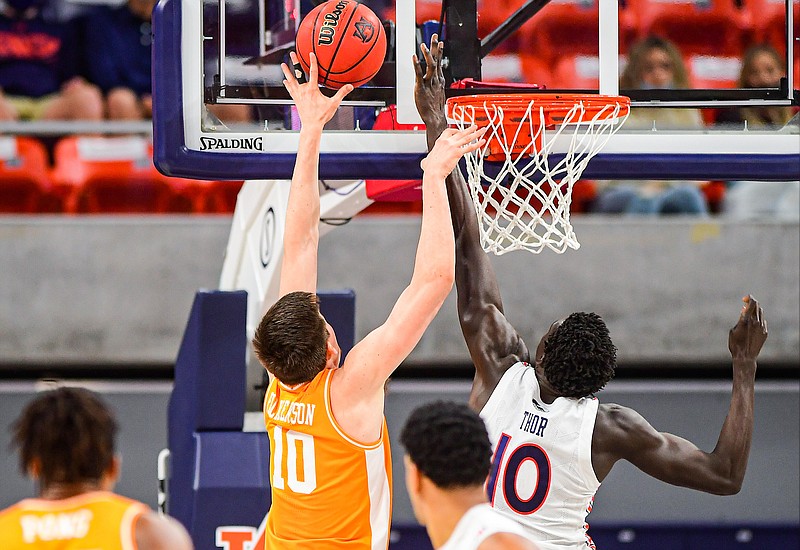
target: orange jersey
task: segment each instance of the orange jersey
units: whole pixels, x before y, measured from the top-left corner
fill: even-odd
[[[266,530],[266,548],[274,550],[387,550],[391,511],[391,456],[385,419],[380,439],[371,443],[358,442],[347,436],[335,420],[330,405],[330,386],[335,370],[325,369],[310,382],[291,387],[273,379],[265,396],[264,416],[270,443],[270,473],[272,504],[268,514]]]
[[[149,510],[146,505],[109,492],[97,491],[60,500],[26,499],[0,512],[0,547],[4,550],[109,550],[135,550],[134,525],[139,516]]]

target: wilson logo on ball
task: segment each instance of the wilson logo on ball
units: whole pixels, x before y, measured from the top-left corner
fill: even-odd
[[[347,0],[340,0],[336,5],[334,10],[324,15],[323,22],[319,29],[318,41],[318,45],[329,45],[333,42],[338,24],[342,13],[349,3]]]
[[[375,33],[375,29],[371,22],[362,16],[361,19],[354,24],[355,28],[353,36],[365,43],[369,42],[373,38]]]

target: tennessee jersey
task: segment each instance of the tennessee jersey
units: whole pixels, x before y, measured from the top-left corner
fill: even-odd
[[[272,503],[268,514],[265,539],[267,550],[325,549],[384,550],[388,547],[391,508],[391,456],[385,419],[380,438],[373,442],[359,442],[347,436],[335,420],[330,403],[330,383],[337,370],[325,369],[310,382],[290,387],[273,378],[265,397],[264,416],[270,443],[270,476]]]
[[[557,398],[551,405],[543,402],[534,368],[526,363],[517,363],[504,374],[481,413],[488,430],[494,453],[487,490],[492,506],[521,523],[534,541],[544,550],[595,548],[587,532],[586,517],[591,509],[593,497],[600,485],[591,464],[591,444],[598,404],[597,398]]]
[[[499,533],[510,533],[529,538],[521,525],[492,508],[489,504],[481,504],[471,508],[462,516],[448,540],[439,550],[477,550],[481,543],[492,535]]]
[[[109,492],[97,491],[60,500],[26,499],[0,512],[0,547],[4,550],[114,550],[135,550],[134,526],[137,519],[149,510],[146,505]]]

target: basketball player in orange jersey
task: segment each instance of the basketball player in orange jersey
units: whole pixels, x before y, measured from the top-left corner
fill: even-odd
[[[384,414],[384,382],[414,348],[453,286],[454,246],[444,181],[463,154],[480,146],[482,133],[473,127],[464,131],[445,130],[422,163],[424,173],[422,186],[423,206],[421,229],[412,279],[397,301],[386,322],[354,346],[340,368],[340,349],[332,328],[321,315],[316,294],[320,205],[318,166],[322,130],[352,86],[347,85],[330,98],[319,92],[317,61],[312,53],[308,83],[297,82],[302,73],[293,52],[294,73],[284,64],[285,85],[294,100],[302,123],[298,152],[289,195],[284,238],[284,252],[278,301],[266,312],[253,337],[254,352],[272,377],[265,399],[264,412],[270,443],[271,504],[265,534],[268,549],[385,549],[388,544],[391,498],[391,461]]]
[[[574,313],[552,324],[532,354],[516,330],[506,318],[493,266],[481,247],[477,220],[467,186],[459,170],[455,170],[446,178],[456,243],[456,283],[459,320],[476,372],[469,403],[485,420],[495,452],[487,490],[493,506],[521,522],[543,550],[593,548],[584,523],[597,488],[616,462],[623,459],[661,481],[713,494],[730,495],[741,490],[752,438],[756,360],[768,334],[761,306],[750,296],[746,296],[737,322],[728,335],[733,365],[733,388],[729,410],[713,452],[706,452],[678,436],[657,431],[637,411],[614,404],[599,404],[594,395],[615,375],[616,350],[603,319],[592,313]],[[430,51],[423,49],[428,71],[424,76],[417,63],[416,103],[426,127],[429,148],[446,127],[444,81],[441,68],[442,44],[432,41]],[[534,475],[517,475],[527,461],[535,462]]]
[[[191,550],[192,542],[184,528],[175,520],[158,516],[144,504],[115,494],[111,492],[119,474],[120,460],[114,453],[117,424],[110,410],[96,395],[84,389],[74,388],[60,388],[42,394],[27,405],[13,425],[13,443],[20,450],[20,464],[23,471],[38,483],[39,497],[24,500],[0,512],[0,547],[4,550],[75,550],[92,549],[115,550]]]
[[[406,451],[405,458],[406,485],[415,515],[426,528],[434,549],[439,550],[537,550],[537,546],[527,538],[522,526],[491,507],[487,500],[484,486],[491,464],[491,446],[483,420],[466,405],[440,401],[419,407],[412,412],[402,430],[400,439]]]

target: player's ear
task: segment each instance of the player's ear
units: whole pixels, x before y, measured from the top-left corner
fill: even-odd
[[[406,482],[408,493],[418,494],[421,490],[422,482],[422,477],[421,473],[417,467],[413,462],[408,455],[404,455],[404,465],[406,477]]]
[[[27,466],[27,475],[33,480],[39,479],[41,471],[41,462],[38,458],[34,457],[30,461]]]
[[[334,369],[338,368],[340,364],[340,349],[329,339],[326,343],[326,363],[325,368]]]
[[[108,467],[104,473],[101,482],[102,488],[107,491],[111,491],[118,481],[121,471],[121,466],[122,460],[121,455],[115,453]]]

